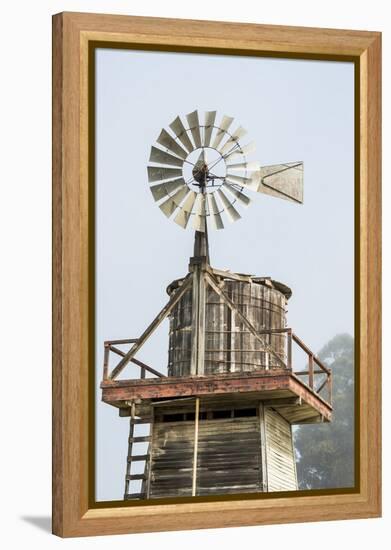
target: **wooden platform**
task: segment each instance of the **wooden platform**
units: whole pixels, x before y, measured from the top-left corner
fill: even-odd
[[[171,405],[175,402],[181,407],[180,401],[187,402],[183,398],[200,397],[205,404],[212,402],[218,406],[224,406],[229,403],[238,403],[253,400],[264,400],[267,405],[277,408],[280,414],[292,424],[312,423],[325,421],[330,422],[332,414],[332,406],[328,403],[294,374],[286,369],[275,369],[267,371],[263,371],[191,377],[177,377],[149,378],[129,380],[106,380],[101,383],[102,395],[102,401],[119,408],[121,417],[130,415],[130,403],[134,401],[137,405],[137,414],[143,416],[150,416],[152,407],[164,402]]]

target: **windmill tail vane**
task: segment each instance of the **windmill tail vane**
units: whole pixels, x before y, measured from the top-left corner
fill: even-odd
[[[240,125],[235,129],[233,118],[224,114],[219,122],[216,111],[205,112],[200,123],[200,114],[196,110],[186,115],[185,124],[179,115],[169,126],[169,131],[163,128],[150,152],[148,170],[148,179],[153,197],[164,214],[185,229],[191,226],[197,232],[206,233],[207,225],[213,229],[223,229],[227,222],[234,222],[241,218],[241,209],[248,206],[251,200],[247,192],[261,193],[301,204],[303,203],[303,162],[299,161],[267,166],[261,166],[259,162],[247,159],[255,150],[254,142],[242,143],[242,139],[248,132]]]

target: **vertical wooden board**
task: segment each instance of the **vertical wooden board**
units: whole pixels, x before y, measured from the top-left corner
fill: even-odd
[[[265,407],[266,448],[267,471],[268,491],[286,491],[298,489],[297,484],[296,467],[292,441],[292,433],[291,426],[280,414],[270,407]]]
[[[211,374],[215,372],[224,372],[223,342],[220,340],[223,333],[223,322],[221,318],[221,301],[219,297],[209,285],[206,289],[206,294],[205,347],[205,374]]]
[[[170,316],[169,351],[169,367],[168,372],[169,376],[188,376],[190,372],[191,342],[192,314],[192,291],[188,290],[175,307]]]
[[[232,372],[239,371],[241,366],[238,360],[236,349],[238,348],[237,339],[236,335],[238,330],[240,330],[239,323],[236,312],[231,311],[231,340],[230,344],[231,352],[231,361],[229,367],[229,371]],[[238,291],[238,287],[240,283],[237,284],[233,281],[229,281],[228,286],[228,295],[231,299],[233,303],[237,305],[239,304]]]

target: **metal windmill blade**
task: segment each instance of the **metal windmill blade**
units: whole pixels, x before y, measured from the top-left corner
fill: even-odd
[[[242,147],[237,147],[230,151],[225,154],[224,157],[227,160],[237,156],[244,156],[244,157],[249,154],[254,152],[256,148],[255,143],[256,142],[252,142]]]
[[[298,203],[303,204],[303,163],[302,161],[261,167],[254,180],[258,184],[257,191],[268,195]]]
[[[212,224],[212,227],[216,229],[223,229],[224,227],[223,221],[221,215],[223,209],[218,206],[215,196],[215,194],[207,194],[205,195],[207,206],[207,210],[208,210],[207,214]]]
[[[189,193],[188,189],[186,185],[180,187],[176,193],[160,204],[159,207],[166,216],[169,217],[180,207],[180,204],[187,195]]]
[[[193,209],[195,201],[196,201],[197,193],[193,191],[189,191],[185,199],[181,205],[173,221],[185,229],[187,226],[191,216]]]
[[[229,164],[227,162],[227,171],[232,172],[246,172],[248,173],[261,170],[260,169],[260,163],[258,162],[239,162],[241,163]]]
[[[150,188],[155,201],[157,202],[163,198],[171,196],[171,194],[177,191],[178,189],[183,188],[188,189],[183,178],[176,178],[178,179],[171,180],[155,185]]]
[[[170,134],[165,130],[163,128],[157,140],[158,143],[166,148],[168,152],[178,156],[183,159],[186,159],[188,152],[180,146]]]
[[[225,179],[225,180],[231,184],[243,186],[254,191],[258,191],[259,183],[254,183],[254,177],[241,176],[227,172]]]
[[[215,122],[217,112],[215,111],[210,111],[205,113],[205,123],[204,132],[203,145],[206,147],[210,147],[210,143],[213,130]]]
[[[247,206],[250,204],[250,199],[243,192],[232,185],[226,181],[225,181],[222,186],[222,187],[230,192],[242,205]]]
[[[153,146],[152,145],[149,161],[160,164],[171,166],[176,166],[183,167],[184,160],[166,152]]]
[[[194,149],[194,147],[181,120],[179,116],[169,125],[171,129],[187,150],[190,154]]]
[[[239,141],[243,136],[247,134],[247,130],[246,130],[242,127],[238,127],[234,132],[229,138],[226,142],[222,148],[218,148],[219,152],[223,155],[227,154],[229,152],[234,149],[234,148],[239,147]]]
[[[196,148],[198,148],[202,147],[200,127],[199,119],[197,110],[196,110],[186,115],[186,116],[189,126]]]
[[[175,177],[182,177],[182,169],[178,168],[157,167],[153,166],[154,167],[147,166],[148,174],[148,179],[149,183],[161,181],[174,178]]]
[[[233,118],[226,115],[224,115],[222,120],[219,126],[214,140],[212,144],[212,148],[217,149],[226,134],[234,119]]]
[[[218,189],[217,193],[224,207],[224,212],[227,216],[230,222],[236,221],[241,218],[240,214],[239,213],[233,205],[232,203],[223,192],[221,189]]]

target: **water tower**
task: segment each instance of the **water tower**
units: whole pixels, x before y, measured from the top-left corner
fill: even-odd
[[[148,177],[153,197],[164,214],[184,228],[191,227],[195,230],[194,253],[190,259],[188,273],[168,286],[169,301],[139,338],[105,341],[102,389],[102,401],[118,408],[120,417],[130,417],[124,500],[294,490],[298,489],[291,425],[330,421],[332,413],[331,400],[331,372],[288,325],[286,314],[291,291],[286,285],[271,278],[220,270],[212,267],[209,257],[208,228],[223,229],[225,220],[234,221],[240,218],[240,208],[249,204],[248,189],[299,203],[303,203],[303,163],[299,162],[262,167],[246,158],[253,150],[253,144],[242,145],[240,141],[246,132],[241,126],[231,132],[233,118],[226,116],[217,124],[215,111],[206,112],[201,125],[198,111],[186,115],[186,126],[179,116],[170,125],[170,131],[162,130],[151,152]],[[167,376],[139,360],[136,355],[165,318],[169,319],[168,363]],[[138,378],[117,379],[130,362],[140,368]],[[143,424],[145,432],[137,433]]]

